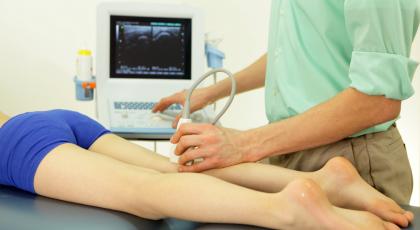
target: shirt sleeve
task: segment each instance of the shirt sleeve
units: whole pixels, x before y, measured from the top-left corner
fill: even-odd
[[[415,94],[411,82],[418,64],[417,62],[409,58],[412,43],[419,25],[419,13],[417,7],[417,0],[346,0],[344,5],[345,9],[345,17],[347,30],[353,45],[353,51],[349,71],[349,76],[351,80],[350,86],[368,95],[383,95],[388,98],[399,100],[404,100]]]

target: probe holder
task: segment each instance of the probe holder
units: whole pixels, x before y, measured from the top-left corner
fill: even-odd
[[[223,61],[225,58],[225,54],[214,46],[209,43],[206,43],[205,47],[205,51],[207,59],[207,63],[208,67],[213,69],[222,68],[223,66]]]

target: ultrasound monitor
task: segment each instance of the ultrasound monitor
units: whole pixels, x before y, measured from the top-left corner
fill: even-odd
[[[97,25],[96,72],[97,91],[96,98],[96,109],[98,121],[115,133],[128,133],[132,136],[150,134],[151,139],[160,136],[169,137],[174,131],[170,121],[161,121],[155,118],[150,110],[156,102],[165,97],[182,90],[187,89],[205,72],[204,31],[204,19],[202,10],[190,6],[174,4],[161,4],[134,2],[116,2],[103,2],[98,5],[97,14]],[[179,112],[180,106],[168,108]]]
[[[191,18],[177,18],[138,17],[120,16],[111,15],[111,40],[110,55],[111,61],[110,66],[111,78],[131,78],[154,79],[191,79]]]

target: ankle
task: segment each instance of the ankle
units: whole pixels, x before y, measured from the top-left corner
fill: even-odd
[[[328,195],[334,191],[334,184],[332,178],[335,175],[331,175],[330,172],[326,171],[324,166],[324,168],[321,169],[317,171],[311,172],[308,178],[315,182],[322,190],[323,191],[326,193],[327,197],[329,197]]]
[[[319,226],[322,226],[322,229],[333,229],[330,225],[331,220],[326,216],[329,216],[324,214],[332,211],[332,207],[329,203],[327,198],[321,188],[316,181],[309,179],[301,179],[291,182],[288,186],[288,202],[299,208],[297,214],[298,214],[304,210],[311,216],[309,217],[314,219]],[[302,220],[296,217],[292,223],[292,229],[294,229],[298,226],[302,226]],[[294,210],[292,206],[290,210]],[[306,226],[306,228],[310,226]]]
[[[268,208],[266,208],[266,212],[267,212],[264,216],[264,222],[270,224],[266,227],[274,229],[290,229],[294,226],[296,221],[300,221],[292,214],[291,209],[294,207],[290,207],[288,199],[282,192],[278,192],[280,193],[269,194]]]
[[[342,157],[335,157],[328,161],[324,167],[318,171],[314,173],[317,178],[317,181],[326,194],[332,204],[337,205],[341,207],[345,204],[339,194],[360,179],[358,172],[348,160]]]

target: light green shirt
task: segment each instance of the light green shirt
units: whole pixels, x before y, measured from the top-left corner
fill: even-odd
[[[413,95],[414,91],[411,84],[412,78],[418,63],[409,58],[411,46],[420,21],[420,14],[417,9],[417,0],[272,0],[272,6],[269,42],[267,71],[265,87],[266,114],[269,121],[274,122],[294,116],[332,98],[347,88],[352,87],[368,95],[383,95],[388,98],[403,100]],[[392,121],[373,127],[354,135],[359,135],[387,130],[395,121]]]

